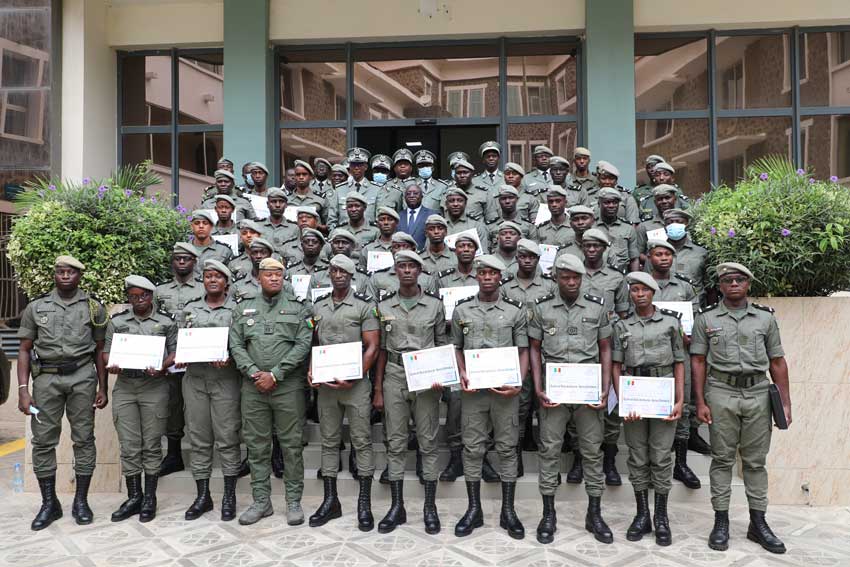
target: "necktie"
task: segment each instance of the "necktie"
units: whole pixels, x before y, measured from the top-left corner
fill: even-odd
[[[409,212],[408,224],[408,228],[412,228],[414,221],[415,213],[413,209],[410,209]]]
[[[323,184],[324,182],[320,180],[318,183],[319,189],[321,192],[323,189]]]
[[[547,171],[543,171],[542,173],[545,181],[548,181],[548,173]]]
[[[359,194],[361,186],[361,185],[359,182],[355,184],[356,190]]]
[[[493,183],[494,181],[495,176],[494,173],[489,173],[490,182]]]
[[[427,179],[425,180],[424,181],[424,192],[427,193],[428,189],[428,184],[429,180]]]

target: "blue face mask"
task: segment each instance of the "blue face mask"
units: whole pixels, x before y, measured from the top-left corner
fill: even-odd
[[[686,235],[686,225],[681,223],[672,223],[666,226],[666,232],[669,238],[676,241],[683,239]]]
[[[378,184],[385,184],[387,181],[387,174],[382,172],[373,172],[373,181]]]
[[[248,176],[244,176],[245,182],[247,187],[253,187],[254,185],[253,179],[252,178],[250,174],[246,175]]]
[[[417,169],[420,176],[424,179],[430,179],[432,175],[433,172],[432,167],[422,167]]]
[[[451,171],[451,176],[453,180],[457,178],[456,177],[455,171],[453,168]]]

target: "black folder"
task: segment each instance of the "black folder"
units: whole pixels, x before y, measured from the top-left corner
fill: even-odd
[[[788,423],[787,423],[783,405],[779,390],[776,384],[769,384],[769,393],[771,408],[773,416],[773,420],[777,428],[781,430],[788,429]]]

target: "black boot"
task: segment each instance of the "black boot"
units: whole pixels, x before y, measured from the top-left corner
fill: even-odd
[[[567,483],[572,484],[581,484],[583,479],[583,473],[582,456],[579,449],[575,448],[572,453],[574,457],[571,469],[567,472],[566,479]]]
[[[149,522],[156,517],[157,497],[158,475],[150,475],[145,473],[145,483],[144,494],[139,514],[139,521],[143,523]]]
[[[710,533],[708,543],[709,548],[719,551],[725,551],[728,549],[729,531],[729,518],[728,511],[715,511],[715,520],[714,525]]]
[[[441,529],[441,525],[436,505],[436,501],[437,481],[425,481],[425,498],[423,510],[423,517],[426,533],[433,535],[439,533]]]
[[[656,544],[660,546],[669,546],[672,542],[672,535],[669,525],[669,521],[667,513],[667,508],[668,494],[660,494],[656,492],[654,496],[655,501],[654,508],[654,518],[653,522],[655,533]]]
[[[309,518],[309,523],[310,527],[317,527],[325,525],[330,520],[341,517],[341,507],[337,492],[337,477],[323,477],[324,499],[317,511]]]
[[[279,479],[283,477],[284,467],[283,453],[277,436],[273,436],[272,439],[273,446],[271,462],[272,470],[275,477]]]
[[[348,465],[349,471],[353,478],[353,479],[358,480],[359,478],[357,465],[356,458],[356,452],[352,444],[349,452]]]
[[[640,541],[644,535],[652,532],[652,523],[649,510],[648,497],[648,490],[642,490],[640,491],[635,491],[635,496],[637,511],[635,516],[627,531],[626,536],[628,541]]]
[[[455,526],[455,536],[462,537],[470,535],[474,529],[483,526],[483,512],[481,506],[480,493],[481,481],[466,481],[466,485],[468,498],[468,507],[465,513]]]
[[[517,477],[519,478],[524,476],[523,452],[522,446],[520,443],[517,447]]]
[[[424,486],[425,482],[423,474],[422,455],[417,445],[415,452],[416,459],[415,464],[415,471],[420,484]]]
[[[613,535],[610,529],[605,522],[601,514],[601,497],[589,496],[588,506],[585,523],[586,530],[592,533],[597,541],[608,544],[613,543]]]
[[[159,476],[165,476],[176,472],[183,471],[185,467],[182,456],[181,440],[168,438],[167,443],[168,448],[167,453],[162,462],[160,467]]]
[[[236,484],[239,477],[233,476],[224,476],[224,491],[221,506],[221,520],[226,522],[234,520],[236,513]]]
[[[240,478],[244,477],[250,474],[250,468],[248,463],[248,459],[247,454],[240,464],[240,468],[237,475]]]
[[[502,503],[500,517],[500,527],[506,530],[511,538],[516,539],[523,539],[525,535],[524,527],[516,514],[514,505],[516,482],[503,481],[502,484]]]
[[[622,485],[621,477],[616,468],[616,456],[618,452],[618,448],[616,444],[602,444],[603,454],[603,471],[605,475],[605,484],[609,486],[618,486]]]
[[[120,505],[119,509],[112,513],[111,518],[112,523],[122,521],[140,512],[143,495],[141,487],[141,474],[124,477],[127,489],[128,499]]]
[[[711,455],[711,449],[710,444],[703,439],[699,434],[699,428],[692,428],[689,430],[688,449],[690,450],[705,455]]]
[[[92,477],[91,475],[76,475],[76,488],[75,497],[72,506],[72,516],[78,525],[87,525],[93,523],[93,513],[87,501],[88,493]]]
[[[499,475],[492,466],[488,459],[486,453],[482,465],[482,481],[489,483],[495,483],[501,480]]]
[[[766,550],[772,553],[779,554],[783,554],[787,551],[784,543],[774,534],[766,522],[765,517],[765,512],[750,509],[750,521],[747,534],[748,539],[759,544]]]
[[[701,488],[701,483],[699,479],[687,465],[687,441],[682,439],[677,439],[674,441],[675,457],[675,462],[673,470],[673,478],[683,483],[688,488],[693,489],[697,489]]]
[[[454,482],[458,477],[463,475],[463,466],[461,452],[461,448],[452,448],[450,454],[450,459],[445,469],[441,473],[439,479],[441,481],[450,482]]]
[[[31,524],[32,531],[38,531],[48,527],[54,521],[61,518],[63,515],[61,505],[56,496],[55,485],[55,476],[38,478],[39,486],[42,498],[42,506]]]
[[[406,511],[404,507],[403,496],[403,480],[390,481],[391,497],[391,505],[389,510],[383,519],[379,522],[378,529],[379,533],[389,533],[395,530],[398,526],[406,523]]]
[[[205,513],[213,510],[214,506],[209,491],[209,479],[196,479],[197,496],[195,500],[185,512],[185,520],[190,521],[195,520],[201,517]]]
[[[537,528],[537,541],[543,544],[553,543],[554,535],[557,529],[557,521],[555,505],[555,499],[554,495],[543,495],[543,514]]]
[[[372,476],[367,477],[359,477],[359,493],[357,505],[357,510],[358,530],[365,532],[371,531],[374,527],[374,520],[371,508],[371,494]]]
[[[379,480],[380,484],[389,485],[390,481],[388,475],[388,465],[386,465],[379,478]]]

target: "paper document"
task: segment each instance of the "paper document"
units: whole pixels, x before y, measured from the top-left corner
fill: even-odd
[[[269,217],[269,211],[267,202],[267,198],[262,196],[248,194],[247,196],[251,202],[257,220],[261,220],[265,219]]]
[[[303,274],[299,275],[291,275],[291,284],[296,297],[303,300],[307,298],[310,283],[311,279],[311,275],[307,274]]]
[[[662,308],[678,312],[682,314],[682,317],[680,321],[686,335],[691,336],[694,322],[694,318],[693,303],[686,301],[657,301],[652,303],[658,308]]]
[[[116,333],[113,337],[109,354],[108,367],[116,366],[122,369],[144,370],[148,368],[161,369],[164,358],[166,337],[162,336],[139,335]]]
[[[434,348],[403,353],[402,358],[409,391],[414,392],[430,389],[434,383],[441,383],[444,387],[460,383],[455,354],[455,348],[452,344]]]
[[[675,381],[673,377],[643,377],[619,376],[619,382],[620,399],[619,404],[619,414],[622,418],[633,412],[643,418],[661,418],[668,417],[672,411],[674,401]]]
[[[551,219],[551,213],[547,205],[541,205],[538,209],[534,222],[534,224],[538,226]]]
[[[541,254],[539,261],[539,265],[544,274],[550,273],[556,257],[559,246],[546,244],[538,244]]]
[[[239,254],[239,234],[234,233],[232,234],[227,234],[213,235],[212,238],[216,241],[226,245],[230,247],[233,252],[233,255],[236,256]]]
[[[647,234],[647,240],[660,240],[667,241],[668,237],[665,228],[660,228],[656,229],[647,231],[646,236]]]
[[[394,265],[394,259],[392,253],[387,251],[379,250],[369,250],[367,254],[367,271],[371,273]]]
[[[184,328],[178,330],[177,347],[175,357],[175,363],[189,363],[223,361],[229,359],[228,346],[229,327],[210,327],[208,328]]]
[[[546,394],[552,403],[573,404],[598,404],[600,400],[602,383],[600,364],[562,364],[546,363]]]
[[[474,349],[464,351],[466,371],[469,388],[474,389],[480,389],[495,388],[503,386],[521,386],[521,378],[518,353],[517,347],[504,347],[502,348]]]
[[[458,301],[473,296],[477,293],[479,288],[476,284],[475,286],[467,286],[444,288],[440,288],[439,292],[444,304],[445,312],[447,321],[451,321],[454,308]]]
[[[362,378],[362,342],[343,343],[334,345],[317,346],[312,348],[312,383],[332,382],[336,380],[354,380]]]

